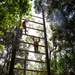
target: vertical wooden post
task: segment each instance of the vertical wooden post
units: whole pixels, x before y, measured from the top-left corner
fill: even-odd
[[[9,70],[9,74],[7,75],[13,75],[14,66],[16,53],[16,47],[14,47],[12,51],[12,56],[10,66]]]
[[[16,52],[17,48],[16,50],[17,45],[16,41],[17,43],[16,39],[17,41],[17,35],[15,39],[12,47],[13,47],[12,52],[11,63],[10,62],[9,74],[7,75],[13,75],[14,67],[15,62]]]
[[[44,13],[44,9],[42,7],[42,12],[43,20],[44,32],[45,44],[45,48],[46,56],[47,68],[47,75],[50,75],[50,63],[48,55],[48,47],[47,38],[46,31],[45,20]]]
[[[13,44],[12,47],[13,48],[12,51],[11,64],[10,62],[9,74],[7,75],[13,75],[14,67],[16,54],[17,49],[18,37],[19,33],[18,35],[19,29],[19,27],[16,31],[16,36],[14,36]]]

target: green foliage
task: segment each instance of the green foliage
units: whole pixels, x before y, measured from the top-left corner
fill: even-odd
[[[0,36],[3,36],[4,35],[2,31],[0,31]]]
[[[5,61],[2,63],[7,65],[0,65],[3,66],[2,72],[3,70],[3,75],[6,75],[7,70],[6,69],[8,67],[9,69],[9,64],[8,66],[9,63],[10,58],[9,60],[10,57],[11,59],[11,50],[13,42],[12,40],[13,38],[12,33],[13,35],[14,30],[14,26],[21,26],[22,17],[24,16],[25,19],[25,16],[28,16],[32,6],[30,2],[30,0],[0,0],[0,50],[4,50],[4,52],[0,53],[0,58]],[[18,63],[18,67],[22,67],[19,65]],[[6,54],[2,54],[5,52],[6,52]],[[4,71],[6,70],[6,72]],[[8,58],[5,58],[6,57]]]
[[[21,64],[19,63],[16,65],[14,66],[17,68],[22,68]]]
[[[57,69],[55,73],[56,75],[66,75],[69,69],[71,69],[72,68],[75,71],[75,68],[74,68],[75,66],[74,66],[75,64],[74,63],[75,61],[74,61],[74,58],[75,58],[74,54],[75,55],[75,50],[74,49],[75,49],[75,46],[74,45],[75,45],[75,39],[74,38],[75,38],[75,0],[66,0],[64,1],[64,0],[52,0],[50,1],[50,6],[47,7],[49,8],[49,13],[48,16],[50,16],[51,19],[50,20],[53,22],[52,25],[50,25],[52,31],[52,37],[51,37],[51,40],[53,42],[53,48],[56,48],[57,52],[59,52],[61,54],[61,57],[59,59],[57,63]],[[59,15],[65,17],[62,20],[64,20],[63,22],[65,22],[61,25],[59,23],[60,20],[59,19],[57,24],[57,19],[61,17],[57,16],[57,18],[56,18],[56,15],[58,15],[60,12],[62,15]],[[51,18],[52,17],[52,13],[56,14],[53,17],[55,16],[56,19],[55,19],[55,21],[53,21],[54,20],[54,18]],[[52,70],[54,70],[54,68],[53,67],[51,67]],[[64,53],[62,53],[62,50]],[[51,19],[53,19],[52,21]],[[59,56],[56,56],[59,57]],[[52,59],[51,62],[52,62]]]
[[[4,46],[0,44],[0,50],[3,50],[4,48]]]

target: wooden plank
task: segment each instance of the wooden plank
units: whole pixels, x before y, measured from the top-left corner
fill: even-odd
[[[44,30],[36,29],[37,28],[26,27],[27,28],[37,30],[43,32],[44,32]]]
[[[43,26],[43,24],[41,23],[29,20],[27,21],[32,22]]]
[[[34,45],[35,44],[27,42],[21,41],[19,42],[22,43]],[[39,46],[44,47],[46,46],[41,45],[37,45]]]
[[[23,60],[35,62],[42,63],[47,63],[45,62],[33,60],[22,58],[18,58],[16,57],[17,60]]]
[[[45,53],[36,52],[28,50],[20,49],[16,49],[18,50],[28,52],[39,54],[45,55]]]
[[[41,23],[29,20],[28,21],[28,22],[32,22],[43,26],[43,24]],[[25,20],[27,19],[23,19],[21,20]]]
[[[17,68],[13,68],[17,70],[22,70],[34,72],[40,72],[47,73],[47,71],[41,71],[35,70],[27,69]]]
[[[40,19],[44,19],[41,17],[37,17],[39,16],[32,15],[32,16]]]
[[[21,34],[24,35],[37,38],[44,39],[46,38],[43,38],[31,35],[25,34]]]

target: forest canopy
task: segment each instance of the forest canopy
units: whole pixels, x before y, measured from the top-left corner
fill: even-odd
[[[44,1],[38,0],[0,0],[0,75],[7,75],[9,71],[11,56],[13,51],[14,41],[14,37],[13,35],[15,32],[17,26],[19,29],[20,30],[22,30],[22,18],[26,18],[26,16],[30,16],[31,15],[30,13],[32,9],[32,5],[35,12],[39,16],[40,13],[42,13],[42,7],[41,2],[45,3],[47,5],[44,7],[48,9],[44,9],[45,14],[44,16],[46,19],[46,24],[48,21],[48,25],[46,26],[48,42],[49,61],[50,63],[50,71],[51,75],[68,75],[68,71],[71,70],[73,70],[75,73],[75,0],[42,0]],[[25,70],[26,68],[27,67],[28,67],[32,69],[35,68],[35,69],[39,68],[38,69],[43,71],[46,70],[46,66],[41,64],[41,65],[34,64],[30,64],[30,62],[26,61],[26,60],[18,62],[18,60],[15,62],[19,64],[15,65],[16,67],[20,68],[24,67]],[[26,71],[23,72],[19,71],[15,71],[16,74],[21,75],[25,75],[29,74],[30,75],[46,75],[42,73],[37,73],[27,72],[26,74]],[[17,53],[18,55],[16,56],[20,57],[20,55],[24,57],[27,59],[29,55],[29,53],[27,52],[22,52],[18,51]],[[45,60],[43,56],[41,55],[38,56],[36,53],[35,56],[36,60],[40,60],[42,63]],[[22,49],[29,49],[30,45],[28,45],[21,43],[20,46],[24,48]],[[28,37],[26,38],[25,36],[26,42],[30,41],[29,42],[33,43],[32,36],[32,38]],[[42,51],[43,51],[43,48],[39,47],[38,54]],[[36,34],[40,36],[42,35],[41,32],[36,32]],[[36,28],[37,28],[44,29],[41,26],[36,26]],[[35,21],[35,19],[29,18],[28,19]],[[22,32],[20,31],[20,36],[18,35],[21,39],[21,34]],[[39,44],[44,44],[43,41]],[[21,42],[18,42],[18,49],[19,47],[19,43]],[[33,60],[33,56],[29,56],[32,58]],[[39,18],[39,22],[41,21]],[[30,3],[33,2],[32,4]],[[36,65],[38,66],[35,66]]]

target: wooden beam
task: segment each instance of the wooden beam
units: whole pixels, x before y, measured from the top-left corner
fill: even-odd
[[[48,53],[49,55],[48,51],[48,47],[47,38],[46,28],[45,21],[44,10],[42,6],[42,12],[43,22],[44,32],[45,44],[45,49],[46,55],[46,59],[47,65],[46,63],[47,67],[47,75],[51,75],[50,72],[50,61]]]
[[[22,43],[34,45],[35,44],[27,42],[21,41],[19,42]],[[37,45],[39,46],[44,47],[46,46],[41,45]]]
[[[34,15],[32,16],[40,19],[44,19],[41,17],[40,17]]]
[[[44,30],[36,29],[37,28],[26,27],[27,28],[37,30],[43,32],[44,32]]]
[[[44,38],[39,37],[31,35],[25,34],[21,34],[24,35],[37,38],[44,39]]]
[[[44,24],[37,22],[29,20],[27,21],[31,22],[42,25]]]
[[[13,69],[19,70],[23,70],[27,71],[38,72],[47,73],[47,71],[40,71],[36,70],[26,69],[19,68],[15,68]]]
[[[36,52],[28,50],[20,49],[19,48],[16,50],[22,51],[34,53],[39,54],[45,55],[45,53]]]
[[[47,63],[45,62],[33,60],[22,58],[18,58],[16,57],[17,60],[23,60],[35,62],[42,63]]]
[[[43,24],[41,23],[29,20],[28,21],[28,22],[32,22],[43,26]],[[21,20],[25,20],[27,19],[23,19]]]

